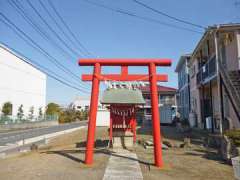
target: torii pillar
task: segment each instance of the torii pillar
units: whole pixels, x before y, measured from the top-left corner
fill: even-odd
[[[151,93],[151,97],[152,115],[152,128],[153,132],[154,150],[154,154],[155,164],[157,167],[161,167],[163,166],[162,155],[162,145],[160,129],[160,119],[159,110],[158,103],[159,105],[158,98],[157,80],[156,77],[156,67],[154,63],[150,63],[149,66],[150,83]]]
[[[152,114],[152,127],[153,131],[154,151],[155,166],[159,167],[163,167],[162,152],[162,148],[160,128],[160,119],[158,103],[158,98],[157,81],[167,81],[167,75],[163,74],[159,75],[156,72],[156,66],[171,66],[171,59],[79,59],[79,66],[94,66],[94,74],[82,74],[82,81],[92,81],[92,90],[90,106],[90,110],[88,126],[88,132],[85,159],[86,164],[93,164],[93,157],[94,143],[96,123],[96,118],[98,105],[99,85],[100,81],[108,80],[123,81],[150,81],[151,96]],[[101,66],[121,66],[122,69],[121,74],[101,74]],[[149,74],[128,74],[128,66],[148,66]]]
[[[92,164],[93,160],[93,156],[94,142],[95,136],[96,120],[98,104],[99,88],[99,78],[98,80],[97,75],[100,75],[101,71],[101,67],[99,63],[96,63],[94,66],[94,74],[92,82],[92,90],[91,97],[90,110],[88,128],[87,145],[86,150],[85,163],[88,164]]]

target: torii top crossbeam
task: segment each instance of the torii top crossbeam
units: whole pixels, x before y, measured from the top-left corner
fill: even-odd
[[[153,134],[154,146],[154,154],[155,164],[158,168],[163,166],[162,157],[160,127],[160,119],[158,101],[157,81],[167,81],[168,79],[167,74],[156,74],[156,66],[171,66],[171,59],[148,59],[150,58],[142,59],[95,59],[80,59],[78,63],[81,66],[94,66],[93,74],[82,74],[82,81],[92,81],[92,85],[91,100],[89,117],[88,130],[87,142],[85,160],[85,164],[91,164],[93,161],[93,153],[95,133],[97,111],[98,103],[99,89],[99,85],[100,81],[108,80],[117,81],[150,81],[151,93],[152,117]],[[128,66],[148,66],[149,74],[128,74]],[[101,74],[101,66],[121,66],[121,74]]]
[[[140,81],[138,80],[145,81],[149,81],[149,74],[128,74],[128,66],[150,66],[151,63],[155,66],[171,66],[171,60],[169,59],[80,59],[79,61],[79,65],[82,66],[94,66],[98,64],[100,66],[121,66],[121,74],[104,74],[98,73],[100,74],[95,74],[100,81],[108,80],[123,81]],[[165,82],[169,79],[168,78],[166,74],[156,74],[156,80],[158,81]],[[85,81],[92,81],[93,79],[93,75],[91,74],[83,74],[82,76],[82,80]]]
[[[97,63],[98,63],[103,66],[147,66],[151,63],[153,63],[157,66],[171,66],[171,60],[169,59],[151,59],[147,58],[145,59],[117,59],[103,59],[99,58],[97,59],[80,59],[79,61],[79,65],[84,66],[91,66]]]

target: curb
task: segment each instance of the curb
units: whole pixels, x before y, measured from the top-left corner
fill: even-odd
[[[87,126],[82,126],[80,127],[69,129],[62,131],[56,132],[35,137],[26,139],[20,141],[14,142],[16,143],[9,145],[11,146],[2,147],[0,150],[0,159],[4,158],[6,157],[6,153],[5,151],[11,150],[22,146],[31,144],[32,143],[38,142],[44,140],[45,142],[49,142],[49,140],[54,138],[60,135],[61,135],[73,132],[74,131],[85,128]]]

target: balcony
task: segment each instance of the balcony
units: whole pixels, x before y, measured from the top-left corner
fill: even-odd
[[[213,78],[214,76],[215,78],[216,72],[216,58],[215,56],[213,57],[209,60],[208,60],[206,64],[203,65],[199,70],[196,77],[197,79],[197,85],[203,84],[207,82]]]
[[[159,100],[159,106],[160,104],[169,105],[175,105],[175,100],[174,96],[170,98],[166,98],[166,97],[162,99]],[[151,100],[149,99],[145,99],[145,107],[151,107]]]

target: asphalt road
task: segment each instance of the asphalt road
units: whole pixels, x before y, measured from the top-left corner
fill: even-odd
[[[7,145],[16,143],[17,141],[21,141],[21,140],[35,137],[43,135],[61,131],[78,127],[86,125],[87,123],[88,122],[84,121],[83,122],[67,124],[65,124],[54,126],[41,128],[37,128],[25,130],[17,131],[6,133],[0,133],[0,146],[5,146]]]

